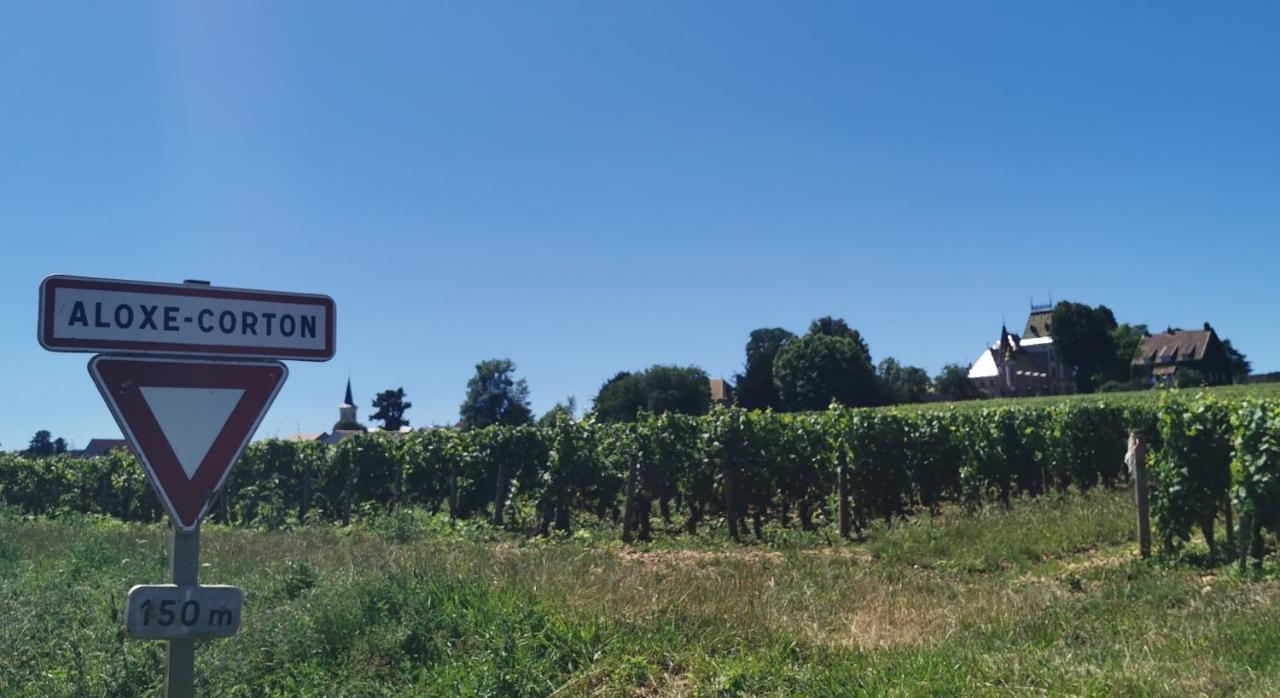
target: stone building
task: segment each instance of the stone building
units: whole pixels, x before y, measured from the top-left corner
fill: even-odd
[[[339,419],[335,424],[331,432],[309,433],[302,433],[294,435],[291,439],[301,441],[316,441],[329,445],[333,445],[348,437],[367,432],[367,428],[358,422],[357,411],[353,398],[350,380],[348,380],[343,401],[339,408]]]
[[[709,389],[712,404],[717,404],[725,406],[732,406],[734,399],[734,391],[732,385],[722,378],[711,378],[709,381]]]
[[[1006,326],[1002,326],[999,339],[979,356],[971,366],[968,375],[980,389],[993,397],[1013,397],[1067,394],[1074,391],[1072,370],[1061,362],[1054,347],[1051,331],[1052,305],[1033,306],[1022,336],[1009,332]]]

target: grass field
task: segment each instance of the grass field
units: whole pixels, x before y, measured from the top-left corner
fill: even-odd
[[[1094,402],[1100,400],[1127,402],[1147,402],[1157,400],[1163,391],[1190,396],[1203,392],[1225,400],[1280,398],[1280,383],[1260,383],[1196,388],[1139,390],[1131,391],[1044,396],[1038,397],[1017,397],[959,401],[947,401],[897,405],[877,409],[922,410],[955,408],[968,409],[999,406],[1022,407]]]
[[[828,533],[770,532],[770,543],[733,547],[713,525],[697,538],[677,537],[649,547],[624,547],[602,528],[561,540],[525,540],[471,525],[452,528],[442,519],[402,512],[349,530],[326,526],[266,532],[209,527],[203,536],[202,581],[240,585],[246,592],[245,621],[237,637],[200,645],[198,683],[204,695],[811,695],[1274,695],[1280,692],[1280,584],[1267,576],[1244,578],[1193,548],[1176,559],[1137,560],[1128,492],[1070,494],[972,513],[958,510],[872,530],[864,541],[832,544]],[[126,641],[120,620],[125,592],[132,584],[165,582],[168,531],[160,526],[127,525],[106,519],[24,520],[9,513],[0,518],[0,695],[154,695],[163,675],[163,644]]]

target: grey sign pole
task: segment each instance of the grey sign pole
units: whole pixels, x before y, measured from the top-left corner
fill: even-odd
[[[186,638],[168,640],[166,683],[166,698],[194,698],[194,677],[195,639]],[[190,533],[183,533],[175,527],[173,531],[173,537],[170,561],[172,583],[180,587],[198,585],[199,555],[199,527]]]

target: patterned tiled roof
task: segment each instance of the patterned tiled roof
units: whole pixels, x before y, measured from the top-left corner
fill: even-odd
[[[1202,360],[1209,345],[1213,334],[1212,330],[1173,330],[1146,337],[1140,351],[1132,363],[1136,365],[1160,365]]]
[[[1051,327],[1052,309],[1036,310],[1032,311],[1028,318],[1026,326],[1023,333],[1023,337],[1027,338],[1038,337],[1047,337],[1051,336]]]

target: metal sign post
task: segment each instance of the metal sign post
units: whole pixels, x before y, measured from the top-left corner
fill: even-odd
[[[231,469],[289,374],[279,359],[327,361],[335,354],[335,303],[328,296],[214,287],[205,282],[170,284],[51,275],[40,286],[37,341],[49,351],[104,352],[90,361],[89,372],[171,518],[170,584],[138,585],[128,591],[125,619],[127,636],[136,640],[167,640],[166,697],[193,698],[196,640],[232,636],[240,626],[243,594],[236,587],[199,585],[199,524],[225,485]]]
[[[194,698],[195,638],[174,638],[168,640],[166,686],[166,698]],[[173,584],[179,587],[198,587],[199,553],[199,528],[186,534],[174,526],[170,560],[170,575]]]

